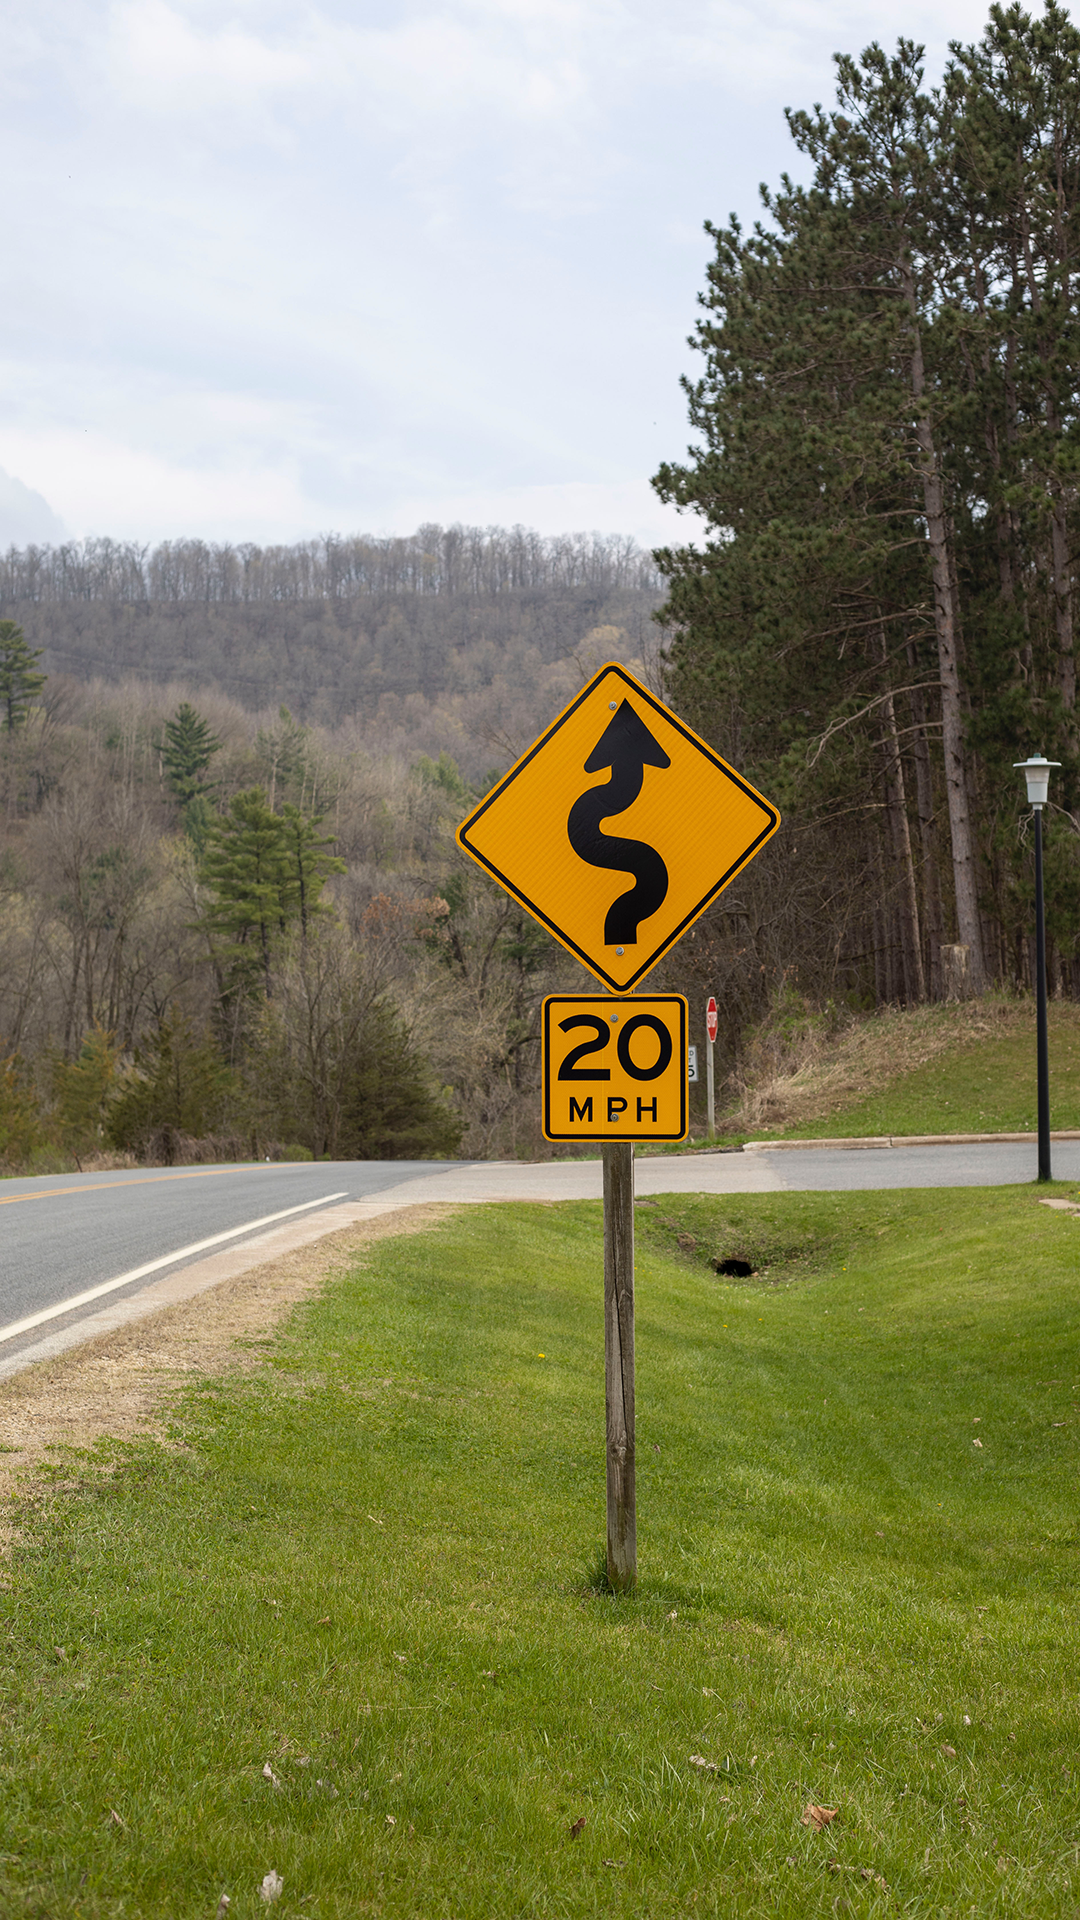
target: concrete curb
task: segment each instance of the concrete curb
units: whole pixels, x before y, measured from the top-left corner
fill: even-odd
[[[1037,1144],[1038,1134],[1031,1132],[1009,1133],[973,1133],[946,1135],[902,1136],[759,1140],[750,1140],[743,1143],[743,1151],[808,1150],[812,1149],[841,1150],[861,1150],[912,1147],[972,1145],[979,1144]],[[1051,1141],[1080,1141],[1080,1129],[1051,1132]]]

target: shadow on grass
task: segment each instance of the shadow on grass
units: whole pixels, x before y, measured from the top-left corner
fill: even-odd
[[[586,1586],[588,1590],[612,1599],[632,1597],[618,1594],[608,1578],[606,1548],[599,1544],[595,1549],[593,1558],[586,1576]]]

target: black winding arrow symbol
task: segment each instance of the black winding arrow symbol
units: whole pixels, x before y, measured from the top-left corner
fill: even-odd
[[[573,804],[566,827],[572,848],[588,865],[635,874],[635,885],[615,900],[605,919],[604,940],[607,945],[636,945],[639,923],[657,911],[667,895],[669,880],[667,868],[659,853],[645,842],[605,835],[599,830],[602,819],[628,810],[641,792],[646,764],[667,769],[671,761],[628,700],[624,699],[584,764],[587,774],[612,769],[608,784],[588,790]]]

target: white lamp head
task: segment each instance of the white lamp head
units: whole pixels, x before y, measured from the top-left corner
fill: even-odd
[[[1034,755],[1023,763],[1014,763],[1014,767],[1024,773],[1026,783],[1028,803],[1034,808],[1039,809],[1047,803],[1050,771],[1062,763],[1048,761],[1043,755]]]

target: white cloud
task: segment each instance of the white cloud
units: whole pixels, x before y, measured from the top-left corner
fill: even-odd
[[[184,536],[289,541],[317,531],[319,524],[288,466],[234,462],[196,468],[96,433],[55,431],[38,434],[0,431],[2,456],[39,484],[48,482],[53,503],[76,537],[100,535],[153,541]]]
[[[298,461],[237,459],[199,466],[136,449],[103,433],[28,432],[0,432],[0,455],[35,482],[51,484],[52,500],[62,520],[77,537],[97,535],[150,540],[182,536],[271,542],[292,540],[328,530],[386,533],[411,529],[424,523],[525,524],[546,534],[580,530],[627,533],[646,546],[699,539],[700,522],[661,503],[644,478],[479,487],[416,482],[416,476],[395,474],[390,490],[377,474],[360,477],[352,493],[346,484],[334,504],[315,502],[303,488]],[[0,545],[11,539],[56,540],[65,529],[39,493],[21,492],[43,510],[23,535],[5,532],[7,495],[0,469]]]
[[[158,112],[165,106],[195,103],[202,109],[241,106],[245,101],[311,83],[314,76],[310,57],[301,46],[281,47],[254,33],[229,24],[200,31],[198,25],[166,0],[125,0],[111,12],[115,76],[139,104]]]
[[[649,542],[687,531],[646,485],[661,458],[679,458],[688,434],[679,383],[708,254],[701,221],[756,213],[756,185],[796,161],[781,109],[831,97],[831,52],[902,32],[926,39],[939,69],[948,36],[973,37],[986,17],[983,1],[793,0],[539,0],[118,0],[42,0],[0,22],[0,151],[12,190],[5,203],[5,246],[17,290],[0,311],[0,459],[46,497],[74,530],[281,539],[332,525],[386,528],[425,519],[534,520],[546,529],[623,526]]]
[[[477,134],[476,111],[513,121],[564,120],[589,90],[586,72],[571,48],[581,40],[579,8],[533,8],[524,19],[506,19],[506,8],[438,6],[407,10],[390,26],[359,26],[318,8],[297,8],[284,18],[258,20],[259,8],[245,26],[200,18],[201,8],[167,0],[121,0],[110,13],[112,83],[138,112],[202,115],[225,107],[243,114],[254,105],[310,96],[322,112],[347,100],[415,132],[433,123],[459,122]]]

